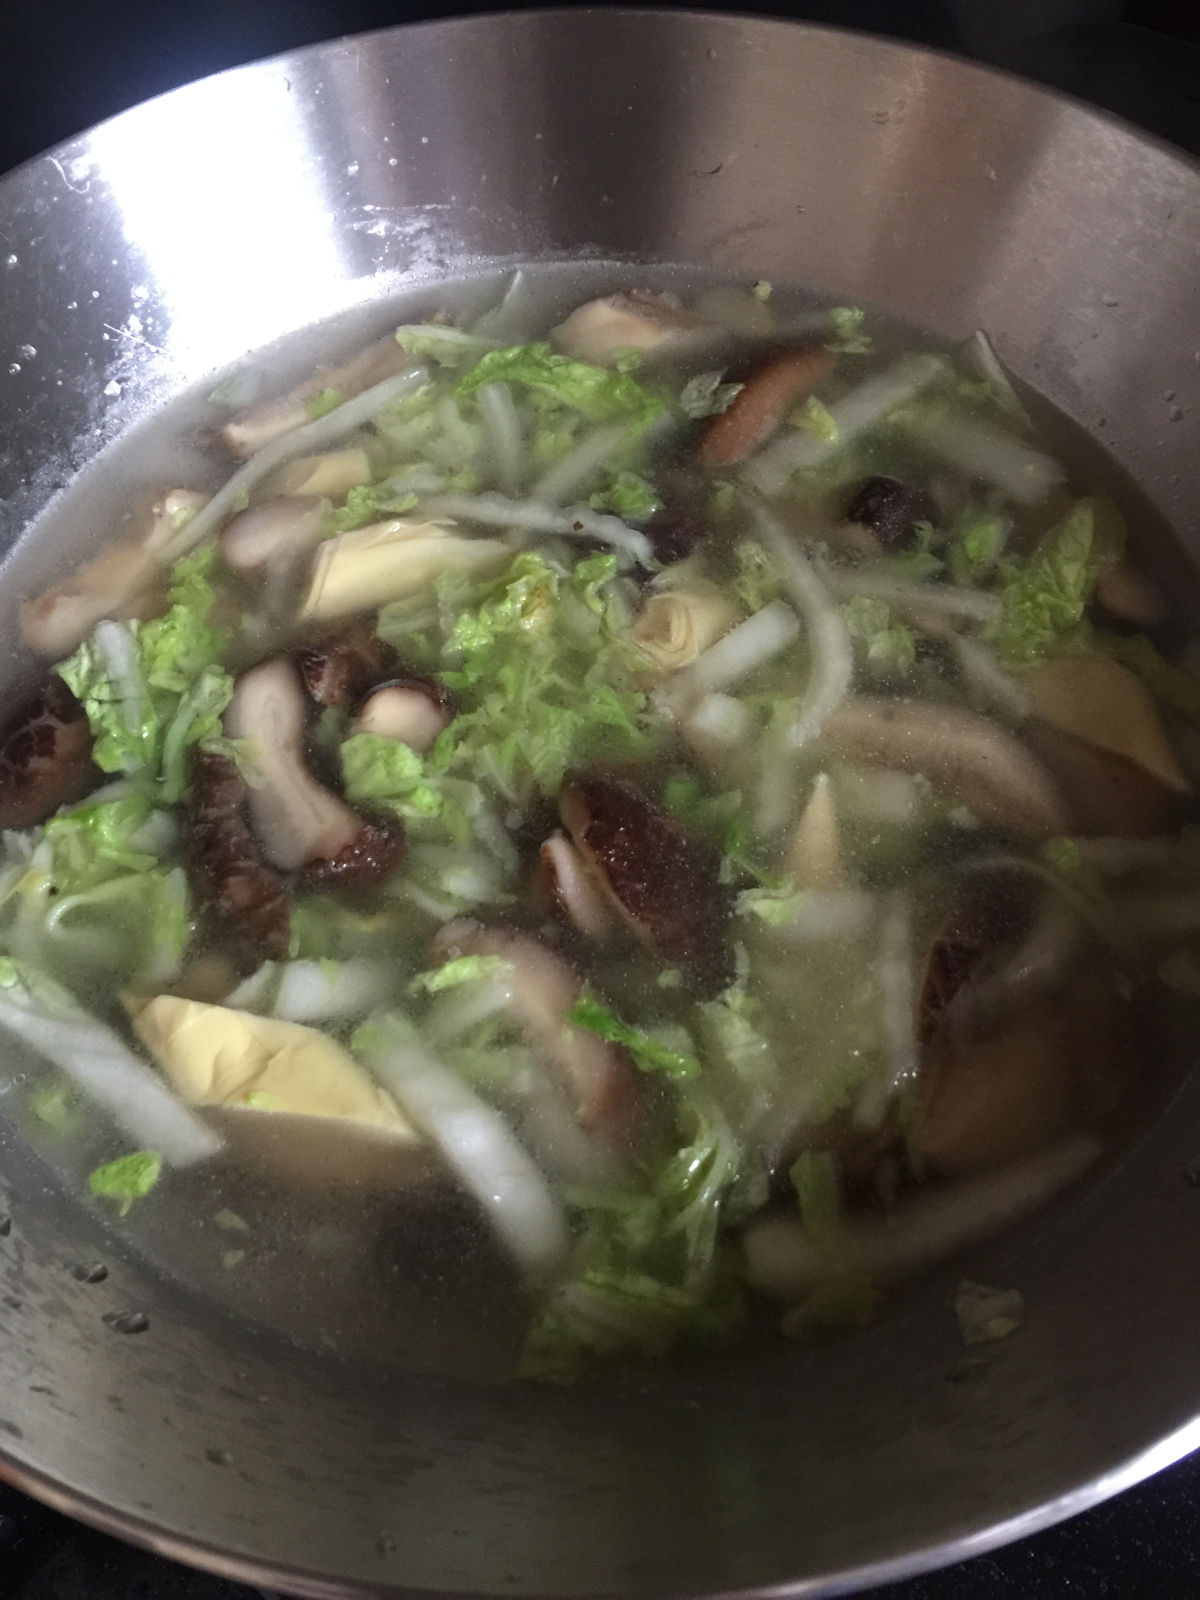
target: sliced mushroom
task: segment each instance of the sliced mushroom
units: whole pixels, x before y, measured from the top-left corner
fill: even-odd
[[[294,654],[304,688],[312,700],[324,707],[349,710],[355,707],[374,684],[394,670],[395,660],[394,651],[369,627],[359,622],[342,628],[337,633],[300,647]]]
[[[1066,805],[1067,827],[1059,830],[1076,834],[1144,839],[1170,830],[1180,805],[1180,795],[1159,782],[1142,767],[1032,718],[1022,729],[1022,739],[1052,778]]]
[[[695,319],[667,299],[647,291],[631,290],[587,302],[574,310],[550,335],[550,341],[562,354],[597,365],[608,365],[625,352],[650,350],[678,338],[695,327]]]
[[[640,1104],[640,1085],[637,1073],[624,1050],[571,1023],[567,1017],[582,993],[582,982],[566,963],[538,940],[513,931],[464,921],[449,925],[438,935],[438,948],[448,957],[471,955],[497,956],[510,964],[514,1018],[540,1056],[552,1066],[580,1124],[619,1150],[629,1149]]]
[[[439,574],[450,571],[479,574],[510,561],[513,550],[499,539],[454,537],[445,521],[396,518],[349,532],[324,542],[317,550],[309,589],[301,610],[301,620],[327,620],[380,609],[383,605],[431,586]]]
[[[328,500],[307,496],[276,496],[257,503],[234,515],[225,525],[218,539],[222,556],[232,571],[249,576],[277,576],[307,555],[322,537],[329,512]]]
[[[836,801],[827,773],[820,773],[815,780],[811,793],[790,841],[785,861],[785,869],[790,873],[797,888],[835,890],[843,887],[845,880],[841,856],[840,835]]]
[[[235,456],[246,460],[267,444],[311,420],[310,403],[327,391],[334,390],[344,399],[349,399],[387,378],[403,371],[413,363],[390,334],[374,343],[340,366],[319,371],[280,399],[242,411],[220,430],[220,438]]]
[[[1118,1100],[1128,1060],[1128,1010],[1117,994],[1111,969],[1099,958],[1080,965],[1065,985],[1017,1013],[1001,1027],[961,1045],[945,1030],[931,1041],[922,1078],[923,1110],[915,1131],[915,1148],[934,1170],[953,1175],[991,1170],[1031,1155],[1073,1127],[1092,1124],[1110,1113]]]
[[[1050,726],[1143,769],[1166,788],[1184,794],[1192,789],[1169,743],[1154,702],[1140,679],[1116,660],[1095,653],[1085,652],[1049,660],[1021,675],[1029,694],[1032,714]]]
[[[91,761],[92,735],[85,711],[62,679],[54,674],[20,705],[0,730],[0,829],[22,829],[42,822],[60,806],[83,796],[99,776]]]
[[[453,697],[437,679],[419,675],[391,679],[374,687],[361,703],[355,719],[355,729],[405,744],[421,755],[428,754],[455,715]]]
[[[864,480],[857,486],[844,513],[848,522],[868,529],[877,543],[887,547],[897,547],[911,542],[915,535],[917,522],[936,520],[936,508],[927,493],[891,477],[876,475]]]
[[[363,448],[349,447],[313,456],[303,457],[289,463],[268,477],[262,486],[262,492],[268,496],[281,497],[343,499],[351,490],[370,484],[372,477],[371,462]]]
[[[171,490],[153,505],[146,524],[136,532],[109,545],[62,580],[20,607],[20,625],[23,641],[37,653],[54,660],[68,655],[91,631],[97,622],[106,618],[115,620],[153,615],[165,601],[166,578],[161,562],[163,551],[180,527],[201,509],[208,497],[192,491]]]
[[[560,815],[587,867],[638,939],[671,963],[687,970],[700,988],[713,992],[729,982],[731,959],[728,931],[732,902],[728,890],[719,882],[716,858],[706,845],[689,835],[677,820],[629,783],[609,776],[581,776],[566,785],[560,797]]]
[[[541,845],[539,852],[539,871],[541,884],[551,905],[579,932],[590,939],[603,940],[613,932],[614,915],[609,904],[590,876],[581,856],[564,833],[557,831]]]
[[[1067,832],[1068,814],[1051,775],[1026,745],[991,722],[963,710],[929,701],[901,698],[861,697],[844,702],[827,720],[823,733],[830,746],[846,761],[925,775],[940,793],[966,807],[981,821],[1041,839]]]
[[[240,971],[251,971],[264,959],[279,959],[287,954],[290,935],[290,904],[283,879],[265,863],[250,829],[246,813],[247,786],[234,762],[224,755],[197,750],[192,761],[188,827],[185,836],[188,876],[200,902],[211,906],[220,921]]]
[[[749,376],[726,410],[709,421],[698,453],[699,464],[710,469],[726,468],[746,460],[776,432],[795,403],[809,395],[831,372],[837,358],[823,346],[812,345],[785,351],[760,364]]]
[[[317,781],[309,769],[304,755],[305,703],[300,679],[292,662],[274,657],[239,678],[224,721],[228,735],[249,742],[256,766],[256,782],[246,798],[251,823],[269,864],[282,871],[303,871],[308,882],[321,887],[362,887],[376,883],[399,861],[404,839],[397,829],[369,822]]]

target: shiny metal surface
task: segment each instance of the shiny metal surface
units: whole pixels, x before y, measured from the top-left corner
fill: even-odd
[[[956,337],[986,325],[1010,365],[1108,444],[1194,549],[1200,533],[1200,175],[1180,157],[1081,107],[962,63],[862,37],[734,18],[603,12],[496,17],[403,30],[320,47],[177,91],[58,149],[0,184],[0,514],[9,545],[44,511],[4,593],[44,560],[38,541],[87,540],[87,519],[56,514],[56,494],[79,471],[103,501],[107,443],[216,367],[300,324],[377,307],[402,288],[499,257],[580,255],[688,262],[834,288]],[[98,1223],[54,1194],[13,1140],[2,1153],[11,1229],[0,1234],[0,1471],[60,1507],[178,1557],[302,1595],[628,1595],[756,1590],[825,1595],[970,1554],[1080,1508],[1199,1445],[1200,1191],[1183,1180],[1200,1151],[1200,1084],[1190,1080],[1151,1132],[1091,1194],[985,1254],[977,1275],[1023,1288],[1031,1311],[1022,1336],[965,1365],[941,1281],[870,1332],[835,1346],[558,1392],[485,1389],[313,1356],[250,1337],[138,1267]],[[146,1331],[121,1335],[101,1318],[130,1309],[146,1314]],[[79,1283],[70,1265],[101,1258],[111,1270],[103,1283]]]

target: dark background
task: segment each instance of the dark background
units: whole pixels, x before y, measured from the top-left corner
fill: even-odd
[[[349,32],[464,12],[514,9],[501,4],[405,4],[403,0],[0,0],[0,172],[129,105],[221,68]],[[957,52],[1033,77],[1113,110],[1200,155],[1200,0],[794,0],[743,7],[730,0],[719,8],[789,16],[900,36]],[[875,1591],[880,1600],[1200,1600],[1200,1454],[1092,1512],[1002,1552],[923,1579]],[[0,1600],[258,1600],[262,1593],[190,1573],[77,1526],[0,1486]]]

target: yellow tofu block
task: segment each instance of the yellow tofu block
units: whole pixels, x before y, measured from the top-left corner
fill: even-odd
[[[431,1169],[423,1141],[391,1096],[370,1077],[338,1042],[313,1028],[176,996],[160,995],[135,1010],[133,1028],[173,1086],[189,1103],[238,1115],[222,1119],[229,1133],[258,1158],[295,1176],[326,1181],[340,1176],[356,1182],[405,1182]]]

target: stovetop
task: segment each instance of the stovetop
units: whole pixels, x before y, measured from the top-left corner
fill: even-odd
[[[161,0],[0,0],[0,172],[102,118],[180,83],[252,59],[348,32],[466,11],[509,9],[507,4],[406,3],[402,0]],[[1091,100],[1200,155],[1200,0],[887,0],[756,0],[753,10],[902,36],[999,65]],[[1133,1490],[1057,1528],[946,1571],[874,1591],[883,1600],[1200,1600],[1200,1453]],[[0,1600],[263,1600],[263,1592],[190,1571],[86,1529],[0,1486]]]

